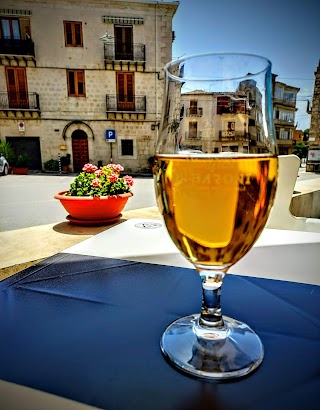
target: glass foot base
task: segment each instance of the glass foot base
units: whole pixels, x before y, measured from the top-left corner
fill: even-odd
[[[228,317],[223,316],[225,328],[221,329],[198,327],[199,315],[190,315],[179,319],[170,324],[162,335],[161,342],[161,349],[165,357],[177,367],[190,375],[207,379],[218,380],[234,378],[245,376],[254,370],[261,364],[264,354],[263,346],[260,339],[257,335],[248,325]]]

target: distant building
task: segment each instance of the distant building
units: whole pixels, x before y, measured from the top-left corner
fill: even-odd
[[[315,80],[313,96],[312,105],[308,102],[307,110],[308,114],[311,114],[311,118],[309,136],[309,147],[317,146],[318,148],[320,145],[320,59],[319,61],[317,69],[314,74],[315,76]]]
[[[248,121],[247,98],[246,94],[242,92],[232,93],[213,93],[200,90],[195,90],[190,92],[184,93],[181,97],[181,118],[180,137],[179,144],[181,149],[197,149],[206,152],[212,152],[217,153],[222,151],[243,152],[248,152]]]
[[[240,82],[236,92],[212,93],[199,90],[194,90],[183,94],[181,98],[181,117],[182,124],[180,136],[180,145],[182,149],[199,149],[205,152],[220,152],[227,151],[244,153],[249,151],[258,153],[264,149],[262,142],[263,131],[262,120],[262,97],[253,79]],[[296,98],[300,89],[275,81],[277,75],[273,75],[273,114],[277,144],[280,154],[289,154],[293,152],[295,124]]]
[[[297,93],[299,92],[300,88],[294,87],[281,82],[276,81],[277,75],[273,74],[273,114],[276,137],[279,154],[285,155],[293,153],[293,133],[295,129],[295,112],[297,111],[296,104]]]
[[[295,130],[297,129],[293,130],[293,143],[299,142],[303,142],[304,136],[304,132],[301,130]]]
[[[77,173],[86,162],[107,164],[111,159],[124,165],[126,171],[144,171],[148,166],[148,158],[153,155],[160,117],[163,89],[163,66],[172,59],[172,43],[174,36],[172,29],[172,19],[178,7],[178,2],[130,0],[113,0],[107,1],[93,0],[74,2],[63,0],[7,0],[0,9],[0,139],[11,142],[16,152],[28,152],[32,157],[32,169],[41,171],[44,162],[67,153],[71,155],[71,169]]]

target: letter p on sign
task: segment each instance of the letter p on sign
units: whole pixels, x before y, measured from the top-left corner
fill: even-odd
[[[109,142],[116,142],[116,131],[114,130],[106,130],[106,141]]]

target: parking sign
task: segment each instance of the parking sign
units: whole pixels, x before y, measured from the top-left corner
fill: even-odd
[[[106,130],[106,141],[109,142],[116,142],[116,131],[114,130]]]

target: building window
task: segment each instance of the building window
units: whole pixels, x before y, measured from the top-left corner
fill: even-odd
[[[280,139],[283,140],[291,140],[292,138],[292,130],[288,130],[282,129],[280,131]]]
[[[64,21],[64,25],[65,45],[67,47],[82,47],[83,45],[82,30],[82,23],[78,22]]]
[[[121,155],[124,156],[133,156],[134,151],[133,148],[133,140],[129,140],[125,139],[127,140],[121,140]]]
[[[134,73],[127,73],[116,73],[117,93],[117,111],[135,111],[134,84]]]
[[[231,121],[233,122],[228,122],[227,125],[227,130],[230,131],[234,131],[235,129],[235,122]]]
[[[190,100],[190,114],[192,115],[196,115],[197,113],[198,108],[197,101],[198,100]]]
[[[11,18],[1,17],[0,20],[1,24],[0,25],[0,37],[5,39],[9,39],[18,40],[31,38],[30,18]]]
[[[276,86],[275,85],[275,90],[274,94],[276,99],[281,99],[282,101],[283,97],[283,92],[284,92],[283,88]]]
[[[192,122],[189,123],[189,139],[196,139],[198,135],[197,130],[197,122],[192,121]]]
[[[83,97],[86,95],[85,94],[84,70],[67,70],[68,95],[68,96],[79,97]]]
[[[284,96],[283,98],[284,100],[290,102],[294,102],[292,103],[296,102],[296,94],[294,92],[290,92],[286,91],[284,92]]]
[[[127,26],[115,25],[114,29],[115,47],[115,60],[133,60],[133,26]]]

